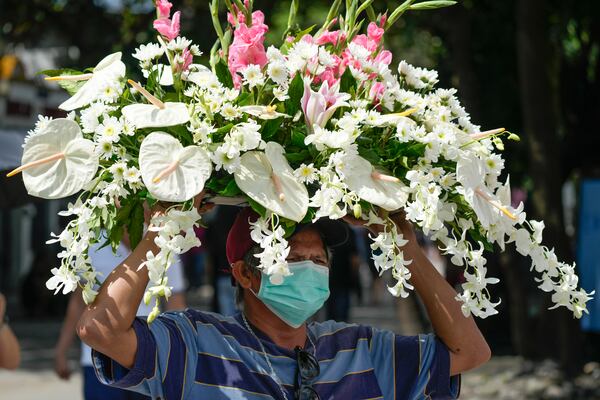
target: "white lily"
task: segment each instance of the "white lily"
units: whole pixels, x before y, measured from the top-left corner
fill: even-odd
[[[102,88],[105,86],[107,81],[117,81],[121,79],[125,76],[125,65],[121,60],[122,52],[116,52],[105,57],[97,64],[92,73],[77,75],[71,75],[51,77],[45,79],[50,81],[69,80],[86,80],[87,82],[78,90],[76,94],[61,104],[59,108],[66,111],[70,111],[81,108],[91,103],[97,99],[101,93]]]
[[[283,147],[275,142],[268,142],[264,151],[250,151],[241,156],[239,169],[234,175],[238,187],[254,200],[276,214],[294,221],[299,222],[303,219],[308,209],[309,198],[307,188],[294,176],[294,172],[286,160]]]
[[[151,94],[138,83],[128,79],[128,82],[144,96],[151,104],[134,104],[123,107],[122,112],[123,116],[134,125],[137,129],[165,127],[179,125],[187,123],[190,118],[186,103],[176,102],[163,102]]]
[[[142,179],[148,190],[155,198],[165,201],[178,202],[189,200],[202,191],[206,180],[210,177],[212,170],[212,164],[209,156],[205,150],[198,146],[191,146],[183,147],[177,139],[165,132],[152,132],[143,141],[140,147],[139,162]]]
[[[369,124],[376,127],[385,126],[398,125],[401,121],[405,121],[410,124],[416,126],[416,122],[407,117],[418,110],[415,108],[411,108],[404,111],[404,112],[380,115],[374,118]]]
[[[91,141],[84,138],[78,124],[71,120],[62,118],[50,121],[39,133],[31,137],[25,146],[22,158],[22,166],[10,172],[7,176],[10,177],[22,172],[25,186],[30,195],[47,199],[56,199],[69,196],[81,190],[94,176],[98,168],[99,163],[98,156],[95,152],[95,144]]]
[[[401,208],[405,206],[408,199],[408,195],[407,188],[398,178],[383,174],[375,169],[369,161],[357,155],[347,154],[342,159],[342,168],[344,176],[344,181],[350,190],[354,192],[362,199],[379,206],[388,211],[393,211]]]

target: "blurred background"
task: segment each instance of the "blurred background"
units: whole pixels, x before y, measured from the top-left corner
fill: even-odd
[[[395,66],[401,60],[440,71],[440,87],[457,87],[461,101],[482,129],[504,127],[521,136],[521,143],[507,143],[505,153],[515,202],[524,201],[528,216],[546,221],[544,240],[564,261],[576,261],[583,288],[600,292],[600,140],[597,123],[600,113],[600,1],[594,0],[461,0],[457,6],[441,10],[407,13],[385,36],[386,45],[393,53]],[[78,347],[74,344],[67,353],[70,380],[62,381],[55,375],[56,348],[69,297],[53,294],[44,287],[52,268],[57,266],[57,247],[44,244],[51,232],[59,233],[66,222],[56,215],[70,200],[46,201],[28,196],[19,177],[8,179],[5,173],[20,164],[23,138],[34,125],[39,114],[56,117],[64,115],[56,108],[68,95],[36,74],[42,70],[66,67],[89,68],[110,52],[123,51],[129,74],[136,76],[136,63],[130,55],[139,44],[154,40],[152,0],[0,0],[0,171],[0,291],[6,295],[11,324],[23,346],[22,367],[16,372],[0,371],[0,399],[64,398],[83,399]],[[489,256],[488,271],[502,281],[491,288],[493,298],[501,298],[500,314],[478,322],[495,355],[489,364],[463,376],[463,399],[600,399],[600,301],[589,302],[590,315],[578,322],[565,310],[548,310],[550,298],[538,289],[527,261],[510,249]],[[429,330],[429,324],[415,295],[402,302],[392,298],[370,264],[367,253],[369,238],[359,229],[347,250],[339,251],[332,276],[332,301],[318,318],[333,318],[375,325],[409,335]],[[208,217],[208,228],[197,231],[205,246],[182,257],[184,280],[181,291],[188,306],[231,313],[232,293],[227,277],[218,271],[224,266],[224,238],[236,208],[220,207]],[[215,39],[207,0],[173,0],[174,8],[182,11],[182,34],[195,41],[207,55]],[[255,9],[264,10],[271,31],[266,42],[279,40],[287,22],[288,1],[255,0]],[[304,28],[323,20],[331,2],[323,0],[301,1],[298,20]],[[455,285],[461,284],[461,270],[449,264],[424,237],[422,243],[441,272]],[[398,1],[374,0],[376,11],[396,8]]]

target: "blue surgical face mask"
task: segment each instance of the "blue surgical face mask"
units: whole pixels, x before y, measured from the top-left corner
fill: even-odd
[[[276,315],[287,324],[294,328],[298,328],[321,308],[329,296],[329,269],[308,260],[288,264],[292,275],[284,277],[283,282],[278,285],[271,283],[268,275],[262,273],[260,290],[256,296]]]

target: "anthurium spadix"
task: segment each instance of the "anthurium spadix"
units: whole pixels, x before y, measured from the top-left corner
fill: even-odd
[[[349,189],[353,191],[362,199],[389,211],[393,211],[401,208],[405,206],[408,199],[408,194],[405,185],[398,178],[384,174],[376,170],[369,161],[357,155],[348,154],[342,158],[343,165],[344,181],[347,185]]]
[[[203,190],[206,180],[210,177],[212,170],[212,164],[209,156],[205,150],[198,146],[192,146],[184,147],[176,138],[165,132],[152,132],[143,141],[140,147],[139,162],[142,179],[152,196],[160,200],[172,202],[182,202],[192,198]]]
[[[148,100],[151,104],[134,104],[123,107],[122,112],[123,116],[134,125],[137,129],[148,128],[154,128],[174,126],[187,123],[190,118],[188,109],[186,103],[174,102],[163,102],[150,93],[138,83],[131,80],[127,81]]]
[[[59,108],[66,111],[70,111],[84,107],[97,99],[108,82],[121,80],[125,75],[126,68],[125,65],[121,60],[122,52],[116,52],[105,57],[98,63],[91,73],[76,75],[66,75],[46,78],[46,80],[54,81],[65,80],[86,80],[85,84],[70,98],[61,104]]]
[[[22,166],[9,173],[8,176],[13,176],[22,171],[25,187],[30,195],[47,199],[56,199],[69,196],[79,191],[92,180],[98,168],[99,162],[98,156],[95,152],[95,144],[91,141],[83,138],[81,130],[76,122],[64,118],[50,121],[41,132],[32,136],[25,145],[22,160]]]
[[[295,178],[292,169],[285,158],[283,146],[275,142],[268,142],[264,151],[251,151],[241,155],[239,171],[235,173],[235,180],[239,188],[251,198],[269,210],[282,217],[298,222],[303,219],[308,209],[309,197],[306,187]]]

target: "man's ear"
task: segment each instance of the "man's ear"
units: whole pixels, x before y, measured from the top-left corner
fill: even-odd
[[[231,264],[232,274],[235,279],[240,285],[243,288],[247,289],[251,287],[252,283],[251,277],[252,275],[250,271],[242,260],[240,260]]]

